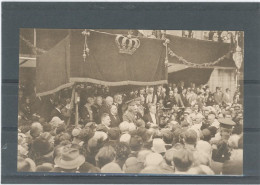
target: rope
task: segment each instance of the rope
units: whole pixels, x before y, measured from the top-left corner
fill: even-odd
[[[168,52],[171,57],[175,57],[176,58],[181,62],[186,65],[198,68],[208,67],[213,66],[224,60],[225,58],[229,58],[228,57],[231,52],[230,50],[227,54],[226,54],[223,56],[219,58],[213,62],[198,64],[189,62],[185,59],[183,57],[179,56],[173,52],[170,48],[168,48]]]
[[[35,54],[41,53],[40,54],[47,52],[46,51],[46,50],[39,48],[33,45],[30,41],[26,39],[22,36],[20,34],[19,38],[20,36],[20,39],[24,41],[26,45],[32,49]]]

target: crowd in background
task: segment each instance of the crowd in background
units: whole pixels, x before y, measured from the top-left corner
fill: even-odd
[[[232,96],[228,88],[223,90],[218,86],[215,92],[210,92],[209,87],[205,85],[186,84],[181,83],[159,86],[143,87],[125,92],[113,92],[107,87],[79,84],[76,89],[78,95],[75,101],[72,97],[72,88],[65,89],[52,95],[40,97],[36,97],[35,93],[26,94],[23,88],[19,89],[18,128],[18,160],[17,165],[18,171],[37,172],[110,173],[137,173],[170,174],[204,174],[208,175],[221,174],[232,174],[239,175],[243,173],[243,100],[238,90]]]

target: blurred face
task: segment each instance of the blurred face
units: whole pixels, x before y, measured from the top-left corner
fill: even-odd
[[[70,98],[67,98],[66,101],[67,104],[69,104],[71,100]]]
[[[176,93],[178,93],[178,89],[176,88],[174,88],[173,92]]]
[[[173,91],[169,91],[169,95],[172,96],[173,95]]]
[[[109,118],[111,117],[107,116],[103,118],[102,123],[107,126],[111,125],[110,124],[111,119]]]
[[[129,105],[129,106],[128,110],[132,112],[137,112],[138,108],[136,104],[132,105]]]
[[[110,110],[112,115],[116,115],[118,110],[117,111],[117,107],[114,105],[113,104]]]
[[[98,96],[100,97],[97,97],[96,101],[99,106],[103,105],[102,104],[102,97]]]
[[[212,124],[214,122],[215,118],[215,116],[211,114],[208,116],[208,123]]]
[[[121,95],[117,95],[116,97],[115,95],[115,103],[122,104],[122,96]]]
[[[143,89],[141,89],[140,92],[140,94],[145,94],[145,90]]]
[[[107,97],[106,100],[107,105],[111,105],[110,106],[113,104],[113,98],[111,97]]]
[[[94,103],[94,98],[90,97],[89,98],[88,96],[87,101],[90,105],[93,105]]]

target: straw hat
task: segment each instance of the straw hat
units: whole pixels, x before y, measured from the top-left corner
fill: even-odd
[[[74,169],[82,165],[85,161],[85,157],[82,155],[80,155],[79,150],[74,148],[67,148],[65,147],[61,153],[61,155],[57,156],[54,160],[55,164],[59,167],[65,169]]]

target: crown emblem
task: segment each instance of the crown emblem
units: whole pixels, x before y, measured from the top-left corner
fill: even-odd
[[[131,35],[125,36],[121,35],[117,35],[115,41],[119,49],[119,53],[123,53],[132,55],[140,45],[140,40],[137,38],[132,38]]]

